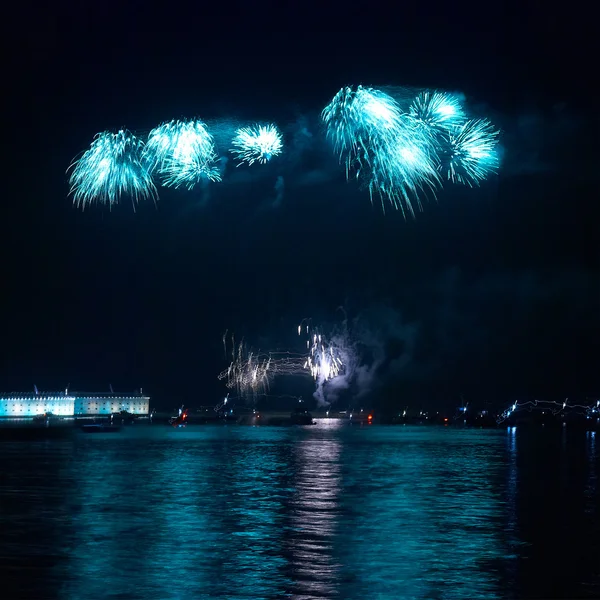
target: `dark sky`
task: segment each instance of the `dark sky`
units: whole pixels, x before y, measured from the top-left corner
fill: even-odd
[[[598,394],[599,284],[597,149],[590,132],[597,123],[585,110],[586,84],[568,65],[581,62],[593,45],[581,23],[565,37],[565,20],[529,5],[515,13],[502,3],[482,14],[467,7],[406,8],[401,15],[345,13],[337,33],[270,28],[234,5],[219,8],[231,19],[208,20],[202,9],[149,16],[147,4],[133,3],[121,10],[115,2],[91,6],[65,2],[49,9],[25,8],[14,26],[14,43],[6,74],[9,103],[4,188],[0,206],[3,330],[0,354],[0,389],[62,388],[131,390],[142,386],[162,405],[211,403],[225,390],[215,377],[225,365],[220,337],[227,328],[263,349],[296,344],[295,327],[306,316],[328,327],[339,322],[341,304],[360,332],[368,383],[357,381],[348,393],[376,402],[452,406],[461,392],[475,400]],[[414,221],[370,205],[368,194],[345,179],[319,129],[318,113],[343,84],[433,86],[465,92],[470,108],[491,118],[503,131],[504,162],[500,174],[478,190],[447,188]],[[166,119],[194,116],[207,120],[230,118],[278,121],[295,153],[244,180],[239,174],[205,192],[160,191],[159,205],[122,203],[111,212],[98,207],[78,211],[68,197],[66,168],[99,131],[124,127],[142,133]],[[288,3],[279,17],[299,28],[310,19],[305,6]],[[284,197],[275,203],[277,177],[285,179]],[[310,394],[305,380],[285,389]],[[298,134],[305,126],[312,135],[307,141]]]

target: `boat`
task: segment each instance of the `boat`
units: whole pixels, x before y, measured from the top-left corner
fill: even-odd
[[[297,425],[315,425],[317,421],[314,421],[311,413],[307,411],[295,410],[297,411],[292,412],[290,418],[292,424]]]
[[[183,409],[179,409],[179,415],[175,417],[171,417],[169,420],[169,424],[175,428],[185,427],[187,423],[188,417],[188,409]]]

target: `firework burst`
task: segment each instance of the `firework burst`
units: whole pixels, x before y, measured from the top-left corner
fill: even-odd
[[[482,119],[467,121],[463,124],[450,130],[447,137],[447,154],[442,158],[441,168],[445,171],[449,181],[466,185],[471,187],[476,186],[490,174],[497,171],[499,164],[499,160],[497,152],[498,132],[489,121]]]
[[[144,158],[150,171],[156,172],[160,175],[163,185],[170,187],[177,187],[184,186],[191,190],[198,182],[205,180],[212,181],[220,181],[221,177],[216,166],[218,159],[215,149],[214,141],[205,124],[198,120],[173,120],[159,126],[150,132],[144,152]]]
[[[282,153],[283,144],[281,134],[278,129],[273,123],[266,125],[258,125],[238,129],[232,143],[233,148],[230,150],[239,161],[238,166],[245,163],[252,166],[255,162],[263,164]]]
[[[122,130],[116,133],[106,132],[98,134],[87,151],[72,166],[73,170],[69,181],[75,205],[84,207],[95,202],[111,206],[119,202],[122,196],[130,196],[134,204],[140,200],[157,197],[156,189],[149,171],[144,164],[143,155],[144,143],[129,132]]]
[[[342,88],[322,112],[328,138],[333,142],[334,150],[345,167],[347,179],[353,173],[370,192],[371,200],[376,196],[380,197],[384,211],[386,204],[414,217],[415,207],[422,208],[421,198],[430,194],[434,196],[441,185],[444,171],[449,181],[474,186],[497,169],[499,163],[496,148],[498,132],[485,120],[468,120],[459,95],[434,91],[424,91],[411,101],[406,112],[400,107],[406,96],[405,90],[396,90],[402,101],[380,90],[359,86]]]
[[[466,119],[460,98],[456,95],[442,92],[430,91],[424,91],[417,96],[410,105],[409,112],[410,116],[416,123],[425,127],[437,129],[446,129],[461,125]]]
[[[328,341],[318,329],[313,329],[308,325],[301,325],[297,328],[300,336],[304,330],[308,338],[306,342],[308,353],[303,366],[310,373],[314,380],[322,384],[338,376],[342,373],[344,366],[339,348],[334,344]]]
[[[400,106],[393,97],[379,90],[359,86],[355,91],[349,87],[341,89],[322,113],[328,136],[333,142],[335,151],[345,165],[347,179],[352,171],[366,183],[372,197],[378,194],[385,209],[385,200],[394,208],[414,215],[414,202],[420,207],[420,194],[428,189],[434,190],[440,181],[436,166],[436,157],[429,134],[425,128],[418,127],[409,114],[403,112]]]

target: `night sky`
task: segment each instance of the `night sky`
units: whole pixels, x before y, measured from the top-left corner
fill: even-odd
[[[343,305],[351,322],[360,323],[366,376],[344,397],[377,406],[453,407],[461,394],[473,402],[491,398],[502,406],[516,399],[555,399],[599,394],[600,275],[597,203],[597,148],[590,132],[597,124],[585,110],[585,84],[565,67],[589,51],[585,28],[579,28],[577,49],[557,32],[564,23],[532,8],[515,17],[503,6],[465,18],[448,6],[432,18],[427,9],[408,9],[393,30],[381,13],[370,34],[345,24],[340,33],[269,33],[264,21],[255,34],[261,39],[245,47],[241,42],[245,13],[228,8],[236,17],[232,30],[219,20],[212,27],[192,12],[177,16],[178,33],[158,28],[172,22],[168,14],[150,18],[142,5],[115,16],[114,2],[84,8],[66,4],[22,16],[6,75],[9,104],[2,201],[0,207],[3,325],[0,359],[0,390],[73,389],[92,391],[131,391],[142,386],[158,406],[213,404],[226,391],[216,375],[226,366],[221,339],[226,329],[263,350],[297,346],[296,326],[306,316],[327,328],[339,322]],[[477,190],[448,185],[414,220],[370,204],[368,193],[347,181],[319,127],[318,113],[343,84],[428,86],[466,93],[468,106],[501,127],[504,156],[502,171]],[[133,206],[126,199],[111,211],[99,206],[79,211],[69,198],[66,168],[99,131],[121,128],[143,133],[167,119],[196,116],[203,119],[273,120],[283,128],[289,154],[261,169],[236,173],[230,180],[190,192],[159,189],[160,201]],[[302,379],[280,386],[282,392],[310,395],[311,382]],[[308,17],[291,3],[285,13],[287,20]],[[283,190],[274,185],[283,176]]]

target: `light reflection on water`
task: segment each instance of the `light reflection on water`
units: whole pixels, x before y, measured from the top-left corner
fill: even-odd
[[[334,420],[303,428],[197,427],[178,431],[159,426],[128,430],[118,435],[79,436],[75,440],[0,444],[3,470],[0,481],[0,562],[5,586],[17,586],[22,598],[270,598],[446,598],[589,597],[599,596],[599,493],[597,483],[599,454],[594,435],[581,432],[529,434],[514,430],[485,431],[408,427],[347,427]]]
[[[334,431],[343,425],[339,420],[327,420],[321,426],[332,435],[302,439],[294,448],[292,461],[295,466],[295,488],[291,497],[289,515],[290,526],[287,542],[290,578],[293,582],[293,598],[326,598],[334,596],[339,586],[339,576],[342,566],[333,553],[333,542],[338,533],[337,524],[340,520],[340,505],[342,486],[340,471],[342,450],[340,442]]]

